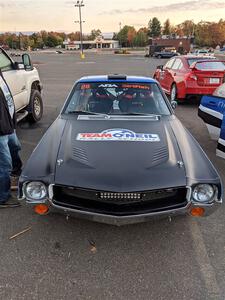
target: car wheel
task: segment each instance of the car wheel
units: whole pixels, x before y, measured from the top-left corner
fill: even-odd
[[[171,90],[170,97],[171,101],[176,101],[177,99],[177,88],[175,83],[174,83],[171,88]]]
[[[27,118],[29,122],[34,123],[35,123],[41,120],[43,113],[43,103],[42,99],[41,94],[38,90],[32,90],[31,93],[29,106],[28,108],[29,114]]]
[[[160,55],[158,55],[157,58],[160,59],[163,57]]]

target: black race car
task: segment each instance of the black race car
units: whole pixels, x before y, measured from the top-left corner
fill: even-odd
[[[183,214],[189,214],[193,216],[205,216],[213,212],[222,202],[222,184],[217,172],[197,142],[174,115],[172,107],[156,81],[145,77],[134,77],[118,75],[85,77],[76,82],[59,116],[46,133],[32,154],[26,165],[20,178],[19,187],[19,197],[34,206],[35,212],[42,215],[55,211],[86,218],[97,221],[118,225],[145,221],[153,216]]]

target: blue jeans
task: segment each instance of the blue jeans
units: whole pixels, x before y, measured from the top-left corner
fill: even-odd
[[[8,135],[0,136],[0,203],[3,203],[7,201],[10,197],[10,175],[19,176],[21,172],[22,164],[22,162],[19,155],[19,151],[21,150],[21,146],[18,139],[16,135],[16,133],[15,133]]]

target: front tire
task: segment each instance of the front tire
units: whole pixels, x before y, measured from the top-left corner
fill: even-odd
[[[177,88],[175,83],[173,84],[172,84],[170,96],[171,101],[176,101],[177,99]]]
[[[31,91],[30,102],[28,108],[29,114],[27,118],[29,122],[34,123],[35,123],[41,120],[43,113],[43,103],[42,99],[41,94],[38,90],[33,90]]]

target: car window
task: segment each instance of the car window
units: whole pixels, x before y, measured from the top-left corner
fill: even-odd
[[[199,70],[218,70],[225,71],[225,64],[223,62],[215,61],[203,61],[201,62],[197,62],[195,68]]]
[[[213,95],[219,97],[225,98],[225,83],[223,84],[216,89]]]
[[[190,66],[194,63],[198,61],[212,60],[212,61],[216,59],[215,57],[209,57],[205,58],[207,57],[204,57],[200,58],[191,58],[187,59],[188,65]]]
[[[173,64],[175,59],[173,59],[175,58],[171,59],[164,65],[164,69],[167,69],[165,68],[170,69],[171,68]]]
[[[70,113],[80,111],[95,113],[122,115],[123,114],[152,114],[169,115],[170,113],[169,109],[163,96],[161,91],[156,83],[131,83],[127,82],[123,83],[111,82],[100,82],[96,83],[78,83],[71,93],[65,109],[65,113]]]
[[[13,69],[12,68],[11,64],[12,64],[10,59],[0,50],[0,67],[1,71],[5,71]]]
[[[180,69],[181,63],[182,63],[180,59],[175,59],[175,61],[172,67],[172,69],[176,70]]]

